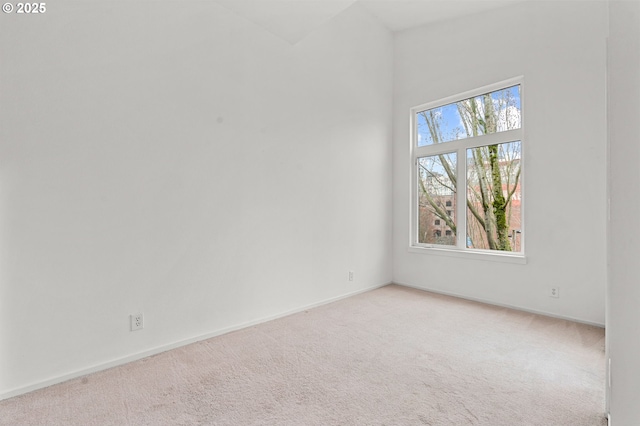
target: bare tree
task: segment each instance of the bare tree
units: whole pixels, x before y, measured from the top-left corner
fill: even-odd
[[[507,251],[513,250],[510,232],[511,219],[517,215],[519,220],[519,203],[516,210],[513,205],[514,196],[519,192],[520,168],[520,141],[476,147],[467,150],[467,184],[466,205],[468,213],[467,228],[468,241],[475,247]],[[519,114],[511,88],[498,92],[499,96],[495,98],[488,94],[460,101],[455,104],[462,128],[455,129],[455,134],[448,138],[442,134],[442,115],[433,109],[419,113],[426,123],[432,143],[437,144],[457,138],[463,130],[468,138],[519,127]],[[420,208],[428,210],[436,217],[444,221],[455,236],[458,230],[450,212],[443,204],[448,200],[455,199],[457,188],[456,159],[454,154],[441,154],[436,156],[420,158],[419,165]]]

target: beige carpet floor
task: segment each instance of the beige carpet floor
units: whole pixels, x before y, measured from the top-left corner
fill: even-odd
[[[0,425],[265,425],[544,425],[577,426],[604,425],[604,329],[396,286],[388,286],[324,306],[180,348],[145,359],[0,402]]]

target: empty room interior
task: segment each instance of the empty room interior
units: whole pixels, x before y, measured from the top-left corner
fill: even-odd
[[[241,0],[60,2],[4,4],[0,20],[0,424],[257,424],[599,425],[636,426],[640,424],[640,289],[635,269],[640,258],[640,1]]]

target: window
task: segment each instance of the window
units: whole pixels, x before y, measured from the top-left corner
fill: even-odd
[[[522,198],[522,150],[523,126],[521,102],[522,79],[514,79],[411,109],[412,136],[411,152],[412,182],[412,247],[433,248],[475,252],[481,251],[506,254],[523,253]],[[448,227],[444,237],[432,228],[441,221]]]

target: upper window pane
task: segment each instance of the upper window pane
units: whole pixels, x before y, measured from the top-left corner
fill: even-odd
[[[442,106],[422,111],[416,113],[417,135],[417,143],[419,147],[510,130],[521,128],[520,84]]]

